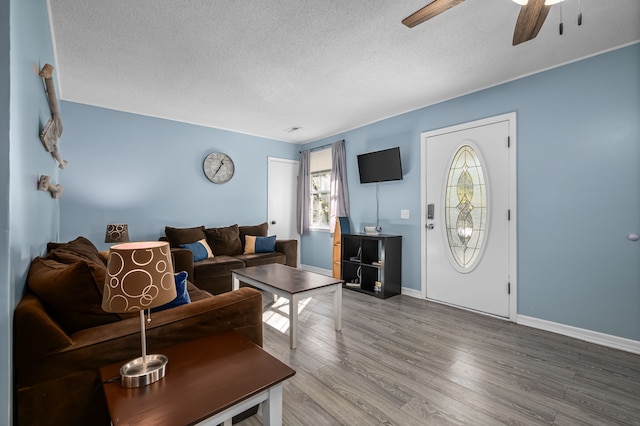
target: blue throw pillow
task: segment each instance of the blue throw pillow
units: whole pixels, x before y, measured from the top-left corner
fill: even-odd
[[[190,303],[191,301],[187,289],[187,279],[188,273],[185,271],[181,271],[181,272],[174,274],[177,295],[175,299],[168,303],[155,308],[151,308],[151,312],[156,312]]]
[[[247,235],[245,238],[245,249],[244,254],[263,253],[269,253],[275,251],[276,239],[276,235],[265,237],[255,236],[251,236]]]
[[[208,258],[213,257],[211,250],[205,240],[202,240],[188,244],[181,244],[180,248],[188,249],[193,253],[193,257],[194,263]]]

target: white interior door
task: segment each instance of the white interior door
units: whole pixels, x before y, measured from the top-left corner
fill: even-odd
[[[467,128],[444,129],[443,133],[433,132],[429,135],[423,135],[423,146],[426,150],[425,183],[425,222],[426,298],[503,317],[510,317],[510,265],[510,191],[515,182],[511,182],[509,145],[510,125],[509,119],[495,122],[470,123]]]
[[[296,209],[297,193],[296,189],[297,185],[298,161],[269,157],[268,160],[268,213],[269,235],[277,235],[278,239],[298,239],[298,235],[296,229]]]

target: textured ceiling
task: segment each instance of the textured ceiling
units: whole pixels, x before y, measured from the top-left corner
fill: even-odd
[[[309,142],[379,120],[640,40],[640,0],[566,0],[563,4],[564,35],[558,35],[561,6],[554,6],[537,38],[515,47],[510,44],[520,7],[511,0],[470,0],[410,30],[400,20],[427,4],[430,0],[275,0],[271,1],[231,0],[112,0],[108,1],[48,0],[50,12],[61,98],[65,100],[251,134],[291,142]],[[579,28],[576,22],[580,4],[584,23]],[[302,127],[294,133],[284,131],[293,126]]]

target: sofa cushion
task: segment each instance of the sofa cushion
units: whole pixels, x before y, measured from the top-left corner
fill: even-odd
[[[165,304],[155,308],[151,308],[151,312],[156,312],[168,309],[186,304],[191,303],[190,296],[187,287],[187,272],[183,271],[174,274],[176,290],[177,295],[175,299]]]
[[[286,264],[286,257],[283,253],[277,252],[270,253],[266,253],[244,254],[235,257],[244,262],[246,267],[250,267],[275,263]]]
[[[204,260],[200,262],[195,266],[194,273],[196,276],[195,282],[211,277],[223,275],[230,275],[232,270],[235,269],[244,268],[245,266],[244,262],[238,259],[243,255],[233,257],[224,255],[220,255],[213,258]]]
[[[264,222],[258,225],[246,226],[240,226],[239,229],[240,236],[242,247],[243,252],[245,248],[245,238],[247,235],[254,236],[268,236],[268,222]]]
[[[206,240],[202,239],[193,243],[185,244],[181,244],[179,248],[184,248],[190,250],[193,254],[193,261],[197,262],[205,259],[214,257],[213,253]]]
[[[64,329],[67,334],[71,334],[79,330],[115,322],[121,320],[118,315],[105,312],[101,306],[102,298],[100,289],[104,284],[104,275],[97,277],[98,268],[92,267],[91,262],[79,260],[71,264],[65,264],[54,260],[36,257],[31,263],[27,279],[27,285],[32,292],[37,295],[53,319]]]
[[[194,302],[212,297],[212,294],[204,290],[197,289],[197,290],[189,292],[189,296],[191,301]]]
[[[206,238],[204,226],[201,226],[189,228],[177,228],[166,226],[165,229],[165,234],[172,248],[179,248],[181,244],[186,244],[193,243],[202,239]]]
[[[263,253],[269,253],[275,251],[276,239],[276,235],[265,237],[245,235],[245,245],[244,254]]]
[[[225,227],[213,228],[208,228],[205,230],[207,241],[215,256],[223,255],[232,256],[242,254],[243,250],[241,241],[240,240],[239,228],[237,224]]]
[[[187,290],[189,294],[189,297],[192,302],[194,302],[211,297],[212,297],[212,294],[204,290],[200,289],[193,284],[188,280],[187,281]]]
[[[74,240],[64,243],[48,243],[47,246],[48,254],[44,257],[47,259],[52,259],[62,263],[69,264],[74,263],[79,260],[85,260],[96,263],[98,265],[106,266],[106,261],[90,240],[80,236]]]

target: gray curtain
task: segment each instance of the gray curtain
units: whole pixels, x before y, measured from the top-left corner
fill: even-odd
[[[310,192],[310,150],[302,150],[299,165],[297,181],[297,232],[302,235],[309,232],[309,214]]]
[[[345,141],[341,140],[332,145],[332,164],[330,190],[330,229],[333,234],[337,217],[349,216],[350,212],[346,165],[346,158]]]

